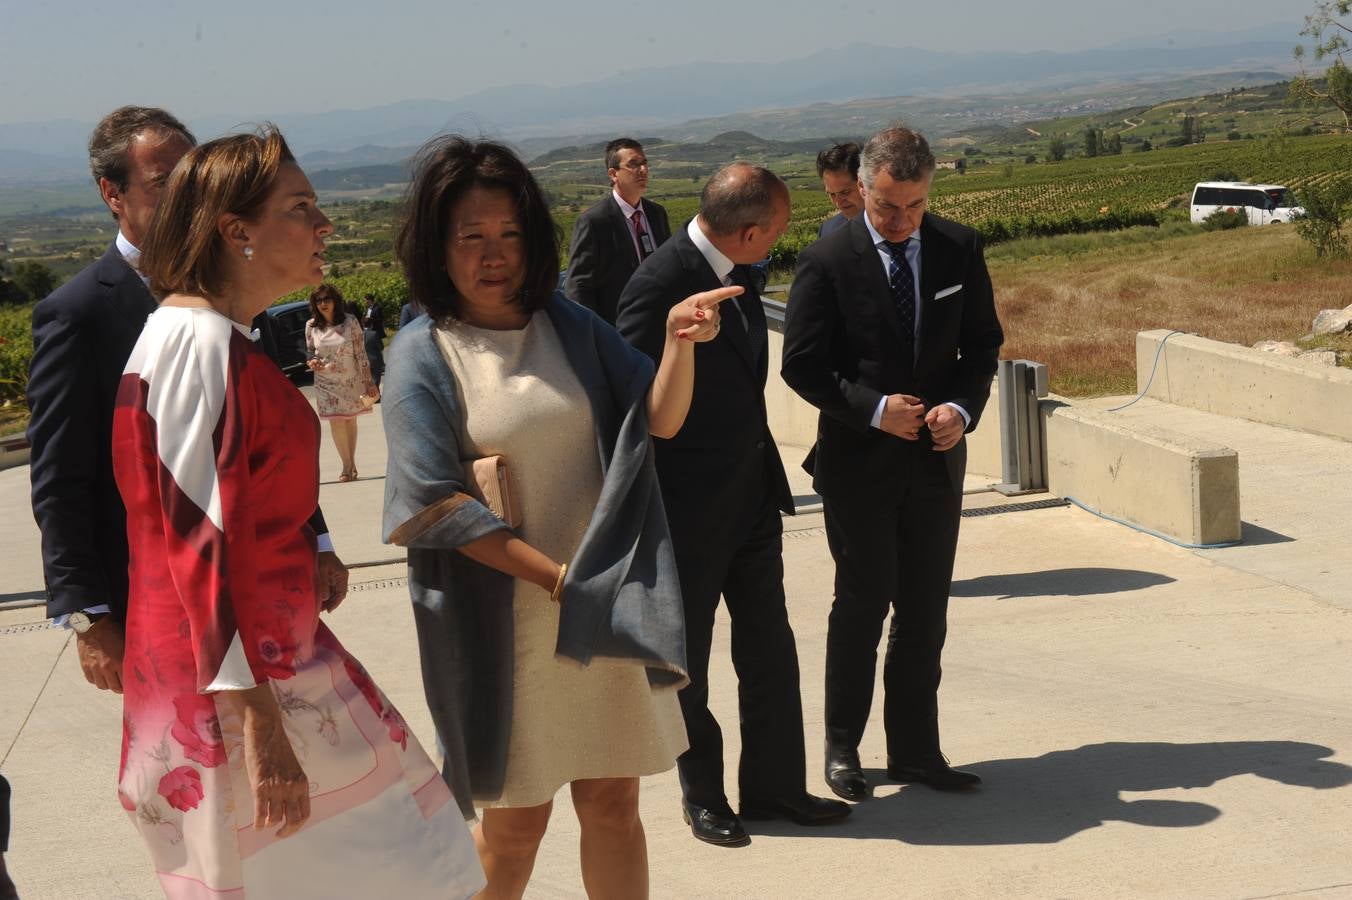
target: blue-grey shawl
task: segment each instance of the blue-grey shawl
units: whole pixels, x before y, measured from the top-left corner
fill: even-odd
[[[504,781],[512,715],[513,642],[512,577],[471,560],[454,549],[508,526],[466,492],[466,462],[461,457],[464,418],[455,379],[436,344],[432,321],[424,315],[399,331],[387,350],[381,403],[388,454],[382,539],[408,548],[409,582],[419,640],[425,691],[445,757],[443,772],[467,818],[473,817],[473,802],[499,799]],[[546,308],[571,366],[587,393],[596,427],[597,449],[604,477],[596,509],[576,511],[591,520],[569,565],[563,591],[556,654],[584,665],[599,658],[645,666],[652,687],[676,689],[687,684],[683,608],[667,524],[653,464],[645,396],[654,377],[653,363],[589,310],[556,293]]]

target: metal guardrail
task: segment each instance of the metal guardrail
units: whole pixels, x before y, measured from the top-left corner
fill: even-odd
[[[779,333],[783,332],[786,305],[785,301],[766,298],[765,293],[778,289],[782,292],[788,290],[788,284],[785,285],[776,285],[767,287],[762,293],[761,300],[768,328]]]
[[[995,490],[1008,496],[1046,491],[1047,487],[1045,464],[1045,439],[1039,401],[1049,393],[1048,371],[1046,365],[1027,360],[1004,360],[999,363],[998,373],[1003,483],[994,486]]]

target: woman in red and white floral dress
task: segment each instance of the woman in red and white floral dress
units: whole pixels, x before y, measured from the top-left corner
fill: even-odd
[[[166,299],[148,321],[122,377],[114,423],[114,466],[127,509],[131,559],[119,797],[147,843],[165,894],[171,898],[469,897],[485,883],[471,839],[447,786],[394,707],[322,622],[315,584],[315,535],[306,522],[317,504],[319,425],[307,402],[249,338],[249,321],[277,296],[320,279],[324,238],[332,229],[280,135],[270,131],[215,140],[189,153],[170,177],[141,259],[153,289]]]

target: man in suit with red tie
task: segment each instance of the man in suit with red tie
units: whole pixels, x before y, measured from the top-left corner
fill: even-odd
[[[836,566],[835,597],[829,619],[826,666],[826,780],[838,797],[857,801],[869,796],[858,753],[871,705],[878,643],[889,606],[893,612],[884,667],[884,717],[888,778],[949,790],[974,787],[981,778],[949,767],[940,747],[937,698],[949,592],[958,535],[966,457],[964,434],[976,428],[988,397],[1003,337],[977,232],[925,211],[936,162],[924,137],[903,127],[877,133],[862,150],[859,174],[865,214],[808,247],[800,257],[786,315],[782,375],[787,384],[820,410],[817,441],[804,464],[823,500],[828,541]]]
[[[613,191],[581,214],[575,223],[564,289],[566,296],[593,310],[610,324],[615,323],[618,300],[630,278],[642,262],[671,237],[666,210],[660,205],[644,198],[649,182],[648,162],[641,144],[630,138],[619,138],[606,145],[606,164]]]

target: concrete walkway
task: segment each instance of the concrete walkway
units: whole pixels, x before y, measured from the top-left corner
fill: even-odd
[[[953,593],[942,699],[945,748],[954,762],[983,774],[985,788],[957,797],[886,782],[879,707],[862,751],[877,790],[844,825],[815,831],[777,824],[757,827],[751,847],[728,850],[696,843],[680,820],[674,771],[645,780],[643,799],[655,898],[1125,897],[1352,897],[1352,602],[1346,575],[1351,446],[1228,420],[1206,423],[1195,414],[1187,427],[1213,428],[1241,452],[1248,545],[1225,551],[1190,552],[1068,507],[966,518]],[[8,862],[26,900],[159,897],[147,857],[114,797],[120,722],[119,701],[84,684],[67,634],[44,626],[41,608],[13,608],[41,593],[37,535],[29,514],[26,467],[0,472],[0,684],[0,768],[14,785],[14,833]],[[352,594],[330,623],[402,710],[425,745],[434,743],[422,695],[402,565],[354,569]],[[820,779],[823,653],[833,573],[819,514],[786,519],[786,581],[799,648],[812,790],[825,792]],[[378,541],[384,450],[377,414],[362,421],[357,484],[337,484],[338,459],[326,442],[322,502],[341,554],[348,563],[380,562],[400,555]],[[577,861],[578,828],[563,791],[528,897],[583,897]],[[728,660],[726,619],[720,620],[712,674],[714,708],[724,726],[730,764],[737,749],[735,680]],[[802,450],[780,448],[796,480]],[[1142,403],[1131,415],[1173,415]],[[975,494],[969,507],[1004,502]]]

